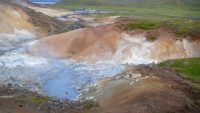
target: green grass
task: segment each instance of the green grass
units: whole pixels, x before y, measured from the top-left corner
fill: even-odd
[[[30,101],[36,104],[42,104],[47,102],[52,99],[49,97],[39,97],[35,95],[18,95],[14,98],[18,101]]]
[[[99,105],[97,103],[92,100],[86,100],[83,102],[83,106],[85,110],[88,110],[94,107],[97,107]]]
[[[135,21],[128,24],[127,27],[130,29],[152,29],[160,27],[160,23],[158,22],[149,21],[145,20],[147,21]]]
[[[116,15],[134,17],[140,17],[140,21],[134,21],[130,23],[126,26],[126,28],[133,29],[152,29],[156,28],[163,27],[170,29],[178,36],[183,37],[185,37],[189,35],[196,35],[200,33],[200,0],[142,0],[138,1],[132,0],[122,0],[124,1],[118,0],[68,0],[64,0],[64,2],[59,3],[54,6],[55,7],[70,9],[83,8],[88,8],[100,10],[107,10],[112,12],[114,13],[100,14],[91,14],[87,16],[91,16],[99,17],[108,16],[114,16]],[[164,21],[159,21],[156,19],[164,19]],[[147,18],[151,18],[148,20],[143,20]]]
[[[99,107],[99,104],[92,100],[85,100],[82,102],[83,108],[83,113],[87,113],[91,111],[90,110],[94,108]]]
[[[183,37],[190,36],[194,36],[200,34],[200,21],[198,20],[194,20],[180,19],[176,19],[160,20],[153,20],[145,19],[147,20],[141,19],[137,20],[133,20],[124,25],[122,28],[126,30],[141,29],[149,29],[164,28],[172,30],[177,36]],[[150,38],[155,38],[151,36],[150,36]]]
[[[193,81],[192,84],[190,84],[192,88],[192,91],[197,92],[199,92],[200,94],[200,58],[189,58],[187,59],[181,59],[171,60],[165,61],[160,63],[159,66],[164,67],[170,67],[175,69],[181,73],[183,73],[183,74],[185,78],[190,80]]]
[[[195,35],[200,33],[200,21],[198,20],[194,21],[196,20],[184,20],[178,19],[180,20],[173,21],[169,21],[164,23],[163,26],[173,30],[178,36],[180,36],[184,37],[188,35]]]
[[[163,67],[171,67],[184,74],[186,78],[187,78],[194,81],[199,82],[200,82],[200,58],[189,58],[187,59],[183,59],[171,60],[165,61],[160,63],[159,65]]]
[[[147,40],[152,42],[156,40],[158,38],[156,36],[152,35],[147,35]]]
[[[29,99],[29,100],[36,104],[42,104],[48,102],[50,98],[44,97],[46,98],[42,97],[31,96],[27,98]]]
[[[138,1],[128,0],[82,0],[65,0],[65,2],[60,3],[55,6],[65,8],[69,9],[80,8],[89,8],[96,9],[107,10],[115,12],[115,13],[109,15],[119,15],[134,16],[138,15],[143,16],[155,16],[170,17],[187,18],[196,17],[200,16],[200,1],[198,0],[177,0],[181,2],[180,3],[175,0],[142,0]]]

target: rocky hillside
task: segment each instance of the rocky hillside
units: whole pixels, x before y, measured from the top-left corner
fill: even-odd
[[[40,13],[35,12],[35,11],[24,6],[18,5],[14,3],[6,2],[2,2],[1,0],[0,5],[0,15],[1,13],[0,20],[1,18],[0,24],[1,28],[5,28],[0,31],[2,33],[7,33],[14,32],[15,29],[24,29],[28,30],[37,34],[41,34],[46,35],[67,31],[66,26],[67,28],[67,24],[59,21],[55,19]]]

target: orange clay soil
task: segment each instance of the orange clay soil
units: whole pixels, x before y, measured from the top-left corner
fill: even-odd
[[[14,32],[15,27],[17,29],[24,29],[32,31],[34,31],[34,26],[30,23],[28,21],[30,17],[22,10],[20,8],[6,4],[0,2],[0,29],[1,27],[0,33],[9,33]]]
[[[30,51],[32,53],[44,53],[52,55],[58,57],[69,59],[74,59],[78,61],[90,63],[95,63],[107,60],[113,60],[121,62],[130,59],[137,60],[137,58],[152,59],[157,61],[161,61],[169,59],[182,58],[192,57],[196,57],[200,56],[200,40],[193,40],[192,38],[188,37],[184,39],[180,37],[178,37],[173,33],[168,30],[164,29],[143,30],[137,29],[139,30],[127,31],[121,31],[116,28],[115,24],[111,24],[107,25],[103,25],[98,27],[92,28],[86,28],[72,31],[44,38],[40,40],[34,45]]]
[[[184,79],[176,72],[170,69],[165,69],[157,67],[152,68],[147,66],[137,66],[139,67],[134,67],[115,77],[108,79],[102,83],[100,87],[97,87],[93,89],[86,94],[88,97],[92,97],[99,103],[99,107],[93,108],[87,111],[86,113],[170,113],[198,113],[200,110],[200,102],[199,104],[200,97],[199,93],[193,92],[190,86],[190,82]],[[142,77],[135,79],[127,77],[131,73],[141,73]]]
[[[86,28],[72,31],[65,33],[52,36],[44,38],[38,41],[34,46],[31,51],[36,52],[44,50],[44,52],[48,50],[50,54],[64,58],[72,58],[80,61],[85,60],[88,58],[86,57],[90,58],[91,63],[92,62],[97,59],[101,59],[101,56],[103,56],[108,53],[114,53],[116,49],[117,44],[120,38],[120,32],[114,30],[112,25],[105,25],[107,26],[103,26],[95,28]],[[39,48],[43,48],[42,50]]]
[[[5,3],[0,1],[0,26],[1,30],[0,33],[12,33],[16,30],[14,29],[21,30],[28,30],[28,31],[37,35],[40,37],[43,37],[49,35],[51,31],[51,34],[54,34],[66,31],[68,31],[64,29],[67,27],[67,23],[61,22],[53,18],[43,14],[35,11],[24,6],[22,6],[15,4],[9,3]]]

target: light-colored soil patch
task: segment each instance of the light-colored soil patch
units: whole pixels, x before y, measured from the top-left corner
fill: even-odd
[[[200,46],[200,40],[191,40],[191,38],[187,39],[188,38],[182,39],[178,37],[173,33],[169,31],[164,29],[144,30],[134,30],[129,32],[125,32],[121,31],[115,27],[115,25],[112,24],[108,25],[104,25],[93,28],[87,28],[76,30],[61,34],[48,37],[38,41],[29,52],[33,53],[37,53],[37,54],[42,52],[52,56],[70,59],[73,59],[80,62],[94,63],[105,62],[112,62],[120,64],[130,63],[139,64],[143,63],[143,64],[162,61],[169,59],[183,58],[194,57],[200,57],[200,50],[198,49]],[[156,38],[149,39],[152,34]]]
[[[0,33],[9,33],[14,32],[14,29],[26,29],[32,31],[34,31],[34,26],[30,23],[28,21],[29,17],[24,11],[17,7],[13,6],[11,6],[7,4],[0,3],[0,29],[1,27]]]
[[[156,67],[151,68],[147,67],[137,67],[129,70],[124,73],[112,78],[106,82],[104,81],[104,85],[91,89],[86,95],[87,97],[91,97],[99,103],[99,107],[93,108],[86,112],[89,113],[144,113],[164,113],[168,112],[185,113],[189,112],[192,113],[197,113],[200,109],[199,104],[195,103],[199,98],[199,96],[195,96],[195,92],[194,94],[190,89],[188,89],[189,85],[175,72],[171,70],[167,69],[161,69]],[[138,72],[142,73],[142,77],[136,79],[130,78],[126,78],[128,72],[129,74],[131,70],[131,73],[138,73]]]

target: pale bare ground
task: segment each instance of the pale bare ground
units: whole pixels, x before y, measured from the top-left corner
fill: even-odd
[[[88,111],[85,113],[170,113],[197,113],[200,111],[200,107],[198,101],[200,98],[198,93],[192,92],[191,88],[183,78],[176,72],[170,69],[164,69],[156,67],[151,68],[147,66],[140,66],[131,68],[123,73],[114,77],[107,79],[100,83],[100,86],[96,86],[87,93],[86,94],[87,97],[91,97],[99,103],[99,106]],[[142,76],[138,76],[139,72]],[[132,75],[130,78],[130,74]],[[138,75],[135,77],[133,76]]]
[[[62,58],[67,59],[73,59],[80,62],[94,63],[103,62],[107,62],[130,63],[143,63],[163,61],[168,59],[183,58],[196,57],[200,56],[200,50],[198,49],[200,46],[200,40],[193,40],[189,37],[184,39],[182,37],[178,37],[170,31],[165,29],[141,30],[135,30],[127,32],[121,31],[116,28],[114,24],[107,24],[109,25],[104,25],[93,28],[85,28],[68,32],[61,34],[43,38],[36,43],[30,51],[32,53],[37,53],[43,51],[43,52],[53,56]],[[152,40],[148,39],[149,35],[155,35],[156,39]]]
[[[28,4],[27,7],[29,7],[31,9],[35,10],[36,12],[40,12],[51,17],[56,17],[63,16],[71,14],[75,14],[74,13],[68,10],[64,9],[58,9],[49,7],[45,7],[34,5]]]
[[[67,25],[68,24],[57,20],[56,19],[49,16],[33,10],[23,5],[15,4],[10,3],[0,2],[0,26],[1,28],[0,33],[9,34],[13,34],[21,30],[25,30],[33,34],[38,38],[43,38],[41,37],[47,36],[52,34],[56,34],[58,33],[67,31],[69,29],[66,29]]]
[[[1,3],[0,6],[0,16],[1,14],[0,18],[1,22],[0,20],[0,26],[1,28],[0,33],[13,33],[15,29],[25,29],[33,32],[35,31],[35,27],[29,22],[28,21],[30,17],[22,10],[20,8],[6,4]]]

